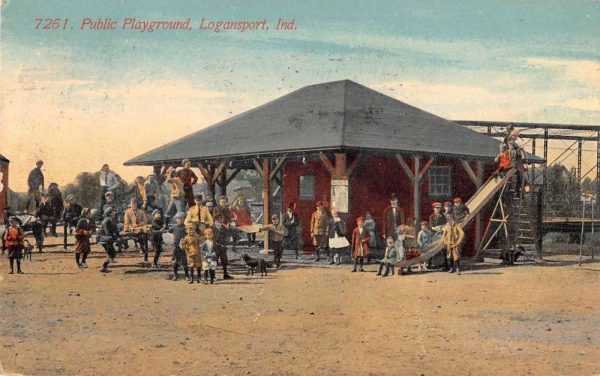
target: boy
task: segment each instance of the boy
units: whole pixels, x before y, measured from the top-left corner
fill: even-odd
[[[103,246],[107,255],[107,258],[102,266],[101,272],[108,273],[108,266],[112,261],[113,263],[116,256],[116,251],[113,244],[118,240],[119,233],[116,218],[118,212],[111,207],[108,207],[104,212],[104,217],[98,243]]]
[[[172,258],[173,272],[172,281],[177,281],[178,277],[178,270],[179,266],[182,266],[184,270],[186,280],[190,281],[187,260],[187,256],[185,251],[180,247],[180,243],[182,239],[186,236],[186,226],[184,225],[184,221],[185,213],[180,212],[175,215],[176,223],[168,232],[173,233],[174,237],[174,249]],[[195,227],[195,224],[191,223],[189,226],[190,228]],[[193,231],[197,231],[196,229]]]
[[[469,215],[470,211],[468,207],[462,203],[462,199],[459,197],[457,197],[453,199],[454,205],[452,209],[454,221],[458,224],[462,224],[465,219]]]
[[[315,261],[320,261],[320,250],[327,248],[328,236],[328,217],[325,212],[323,203],[319,201],[316,205],[316,210],[312,213],[311,218],[310,229],[310,233],[315,249],[316,257]]]
[[[447,223],[448,219],[453,217],[453,206],[452,202],[448,201],[445,201],[443,205],[443,216],[444,214]]]
[[[274,214],[271,216],[272,223],[260,229],[268,231],[269,240],[269,244],[274,251],[274,261],[276,268],[281,267],[281,261],[283,250],[283,241],[286,234],[286,230],[284,226],[280,223],[278,215]]]
[[[92,231],[91,223],[89,219],[90,212],[89,208],[84,208],[81,213],[80,219],[78,220],[75,231],[76,248],[75,251],[75,258],[77,265],[81,268],[87,268],[86,261],[87,257],[91,250],[90,245],[90,236]]]
[[[421,254],[423,254],[426,247],[431,243],[433,236],[433,232],[429,228],[429,223],[426,221],[421,221],[421,229],[417,236],[417,243],[419,247]],[[424,270],[428,270],[428,265],[431,261],[431,258],[428,263],[424,262],[419,265],[419,269],[423,268]]]
[[[197,283],[200,283],[201,276],[200,273],[202,265],[202,247],[204,240],[196,231],[194,226],[191,224],[187,226],[186,225],[187,235],[180,241],[179,246],[187,255],[187,262],[190,274],[189,284],[194,284],[194,268],[197,272]]]
[[[357,272],[357,267],[360,263],[360,272],[364,272],[363,267],[364,257],[368,257],[370,253],[369,245],[368,245],[370,238],[368,231],[364,227],[364,219],[362,216],[357,218],[357,227],[354,229],[352,237],[352,245],[354,260],[354,267],[352,272]]]
[[[200,214],[203,207],[202,204],[203,196],[200,194],[195,194],[194,199],[195,205],[194,205],[188,209],[184,222],[185,226],[191,224],[195,225],[198,231],[200,228]]]
[[[446,245],[447,257],[450,263],[450,268],[449,273],[454,273],[454,265],[456,265],[456,271],[460,276],[460,267],[459,263],[460,255],[460,249],[463,242],[465,234],[462,228],[455,220],[451,218],[448,222],[444,230],[443,237],[444,241]]]
[[[446,223],[446,217],[442,213],[442,204],[439,202],[434,202],[432,205],[434,212],[430,215],[429,220],[429,225],[431,226],[431,230],[437,233],[442,233],[444,227]]]
[[[152,220],[151,229],[152,231],[151,240],[154,251],[154,257],[152,267],[155,268],[159,268],[159,263],[158,263],[162,250],[163,238],[162,240],[163,227],[164,223],[162,217],[161,211],[159,209],[155,209],[152,213]]]
[[[208,284],[208,279],[210,275],[210,283],[213,284],[215,283],[215,271],[217,263],[217,255],[215,251],[215,245],[213,239],[213,233],[212,229],[206,229],[204,233],[206,240],[202,247],[202,268],[204,271],[204,284]]]
[[[381,276],[384,265],[386,267],[383,277],[388,277],[391,268],[391,275],[394,275],[394,267],[397,260],[397,252],[396,248],[394,244],[394,239],[391,235],[386,238],[386,247],[384,257],[381,261],[379,267],[378,273],[376,275]]]
[[[214,219],[214,223],[211,228],[213,237],[214,251],[218,258],[220,262],[223,269],[223,279],[225,280],[234,278],[227,272],[228,263],[227,246],[227,241],[229,237],[229,231],[223,223],[223,215],[217,215]]]
[[[22,230],[19,225],[18,220],[14,217],[9,218],[9,225],[8,229],[4,232],[4,242],[8,251],[8,255],[10,262],[10,270],[9,274],[14,274],[14,262],[16,259],[17,267],[17,273],[22,275],[21,264],[22,253],[24,246],[24,234]]]

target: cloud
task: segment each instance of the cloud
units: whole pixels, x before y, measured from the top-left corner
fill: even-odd
[[[600,63],[595,61],[587,60],[578,60],[560,59],[546,58],[530,57],[526,59],[526,64],[533,67],[546,70],[559,75],[558,77],[570,81],[574,81],[589,86],[593,86],[596,90],[600,90]]]
[[[588,97],[590,98],[578,99],[571,99],[564,102],[563,105],[571,108],[584,110],[591,111],[596,111],[600,112],[600,99],[597,97]]]
[[[89,91],[84,94],[99,95],[112,97],[127,98],[185,98],[208,99],[224,97],[227,93],[223,91],[209,90],[198,88],[188,81],[178,80],[173,81],[146,81],[138,83],[130,83],[104,88],[99,88],[94,91]]]

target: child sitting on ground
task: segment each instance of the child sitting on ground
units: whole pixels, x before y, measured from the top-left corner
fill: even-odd
[[[380,262],[379,269],[377,275],[382,275],[382,272],[384,265],[386,269],[382,277],[387,277],[391,269],[391,275],[394,275],[394,267],[397,260],[397,253],[396,248],[394,245],[394,241],[393,236],[388,236],[386,240],[386,245],[384,257]]]
[[[8,255],[10,262],[10,270],[9,274],[14,274],[14,265],[15,259],[17,264],[17,274],[23,274],[21,267],[21,262],[22,254],[24,246],[24,234],[22,230],[19,225],[18,221],[16,217],[11,217],[9,220],[9,225],[8,229],[4,232],[4,241],[5,245],[8,250]]]

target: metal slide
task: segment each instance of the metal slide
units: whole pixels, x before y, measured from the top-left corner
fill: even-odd
[[[497,177],[488,179],[468,201],[466,205],[469,209],[470,213],[463,221],[460,225],[465,228],[469,223],[478,213],[494,196],[511,177],[516,173],[516,169],[512,168],[503,178]],[[434,237],[434,241],[422,252],[420,257],[400,261],[396,263],[396,267],[408,267],[428,260],[443,250],[445,246],[441,236]]]

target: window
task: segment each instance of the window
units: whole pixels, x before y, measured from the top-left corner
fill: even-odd
[[[451,178],[452,174],[452,168],[448,166],[437,166],[435,167],[430,167],[428,171],[429,177],[429,196],[432,198],[447,198],[451,197],[452,193],[451,185],[453,180]]]
[[[302,200],[315,200],[315,175],[306,175],[300,176],[299,183],[299,198]]]

